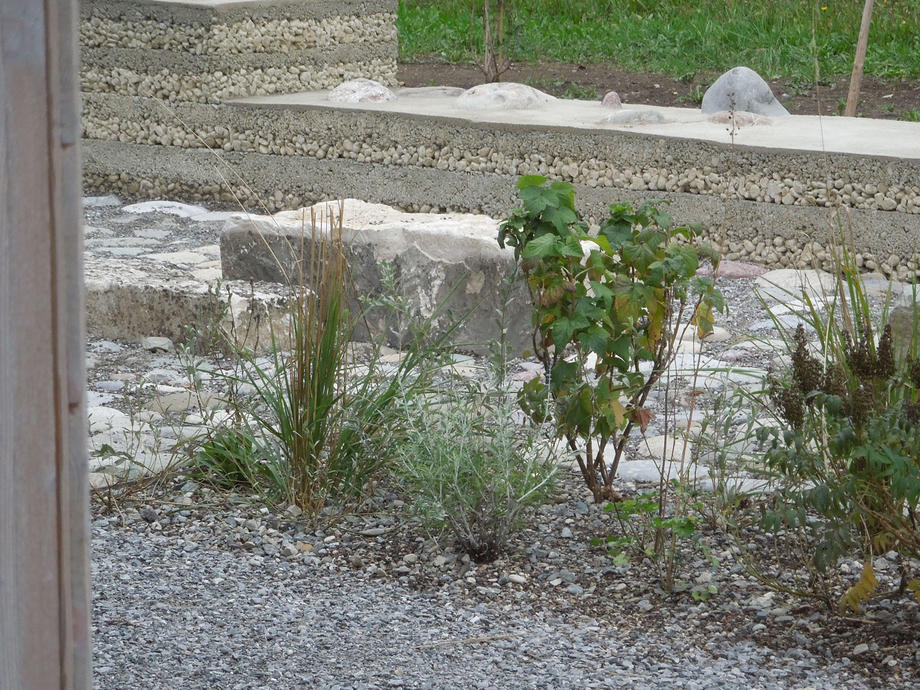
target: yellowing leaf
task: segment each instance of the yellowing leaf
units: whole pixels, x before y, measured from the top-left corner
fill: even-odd
[[[908,582],[907,587],[908,590],[912,591],[919,605],[920,603],[920,579],[915,579]]]
[[[649,349],[653,351],[655,350],[661,337],[663,329],[663,320],[657,315],[650,315],[648,326],[648,335]]]
[[[616,423],[618,427],[622,426],[626,418],[626,408],[617,399],[613,399],[609,402],[609,406],[615,417]]]
[[[870,556],[866,561],[859,581],[847,590],[841,598],[840,603],[840,608],[841,612],[845,612],[847,608],[851,609],[856,613],[862,613],[860,605],[871,598],[876,589],[878,582],[874,574],[874,570]]]
[[[712,307],[708,302],[701,302],[696,309],[691,321],[697,328],[697,335],[701,340],[707,335],[712,332],[714,321]]]
[[[877,552],[883,552],[889,550],[896,542],[895,536],[887,532],[879,532],[872,537],[872,542],[873,550]]]

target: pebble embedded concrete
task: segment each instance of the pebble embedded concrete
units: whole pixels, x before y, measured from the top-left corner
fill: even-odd
[[[153,98],[170,103],[186,102],[215,103],[234,97],[274,94],[332,87],[349,78],[371,76],[388,84],[395,84],[397,44],[395,0],[373,0],[369,2],[319,3],[302,1],[217,4],[164,3],[153,0],[134,2],[89,0],[81,4],[80,40],[81,52],[81,92],[119,95],[122,113],[129,122],[133,98]]]
[[[194,200],[241,200],[243,204],[275,210],[305,206],[334,196],[355,196],[416,211],[482,211],[496,216],[514,205],[514,184],[519,174],[538,174],[573,182],[586,217],[597,222],[612,199],[638,202],[652,196],[670,201],[677,220],[702,223],[730,259],[752,261],[773,267],[832,266],[837,222],[854,237],[859,267],[903,280],[920,277],[920,187],[917,183],[920,153],[904,147],[899,158],[890,157],[891,140],[908,141],[920,131],[917,123],[852,121],[848,118],[824,118],[824,140],[842,150],[815,153],[813,140],[801,133],[812,128],[815,118],[792,116],[776,123],[743,128],[732,146],[723,126],[692,110],[653,109],[671,122],[659,125],[597,123],[608,111],[599,103],[557,101],[538,109],[461,111],[447,108],[457,94],[427,89],[423,93],[402,89],[389,103],[333,104],[324,93],[253,99],[214,106],[179,104],[168,118],[159,106],[143,101],[136,103],[131,119],[121,115],[119,101],[101,93],[84,95],[85,187],[140,197],[181,195]],[[206,148],[221,151],[231,172],[209,173],[216,159]],[[645,112],[631,108],[616,113]],[[239,176],[249,184],[231,182]]]

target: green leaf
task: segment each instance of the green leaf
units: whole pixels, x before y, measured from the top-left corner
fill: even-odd
[[[563,397],[569,394],[575,388],[579,385],[579,367],[576,362],[557,361],[553,367],[551,373],[551,386],[553,394],[558,397]]]
[[[552,224],[561,235],[570,225],[578,220],[578,216],[572,209],[565,207],[557,207],[549,206],[543,213],[543,219]],[[580,250],[578,256],[582,255]]]
[[[584,251],[578,238],[574,235],[570,235],[559,245],[559,253],[561,256],[572,257],[580,259],[584,256]]]
[[[589,285],[596,298],[603,301],[607,306],[608,308],[613,299],[614,293],[608,286],[602,283],[593,280],[589,281]]]
[[[570,341],[576,327],[568,317],[561,317],[552,324],[551,333],[553,341],[557,351],[561,351]]]
[[[548,407],[547,403],[548,399],[548,387],[538,378],[533,378],[525,383],[518,395],[518,402],[521,408],[535,423],[540,424],[545,423],[549,415]]]
[[[601,358],[606,352],[609,337],[607,331],[599,325],[593,325],[578,334],[578,340],[580,344],[586,351],[593,352]]]
[[[552,193],[543,188],[537,187],[527,187],[519,193],[521,199],[525,210],[530,217],[535,218],[539,217],[546,209],[552,206],[554,201]]]
[[[617,368],[624,372],[628,368],[630,359],[630,354],[632,347],[632,341],[629,335],[624,335],[615,339],[609,343],[609,351],[617,357],[620,361],[616,363]]]
[[[544,184],[548,180],[545,177],[537,175],[524,175],[519,178],[517,185],[517,190],[523,190],[532,187],[538,187]]]
[[[602,225],[600,230],[599,235],[605,239],[609,246],[611,252],[619,251],[623,245],[632,239],[632,224],[626,221],[612,223],[608,222]]]
[[[590,432],[592,423],[594,416],[594,410],[591,390],[587,387],[583,387],[567,409],[565,417],[568,427],[573,430],[582,435],[586,435]]]
[[[522,254],[523,258],[528,259],[541,259],[551,256],[558,256],[558,250],[556,246],[557,240],[556,236],[550,234],[546,234],[535,238],[528,242],[524,247]]]

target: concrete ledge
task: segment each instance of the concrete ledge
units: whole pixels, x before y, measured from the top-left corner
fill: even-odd
[[[199,56],[152,51],[145,56],[147,62],[143,68],[132,69],[122,66],[138,62],[125,58],[125,54],[135,52],[130,49],[108,48],[94,50],[81,73],[81,88],[84,93],[111,93],[126,97],[155,97],[172,103],[181,102],[216,103],[229,99],[253,95],[295,91],[306,88],[330,88],[347,80],[369,75],[385,83],[395,83],[396,67],[389,45],[343,45],[327,48],[317,48],[281,56],[270,54]]]
[[[396,2],[392,0],[338,0],[327,2],[320,0],[84,0],[80,5],[81,22],[95,18],[131,22],[150,20],[165,24],[209,25],[251,21],[255,22],[267,20],[325,18],[334,16],[365,15],[384,13],[396,14]]]
[[[229,54],[277,53],[348,44],[381,42],[390,43],[396,41],[395,17],[390,6],[382,7],[382,11],[368,14],[369,7],[363,3],[325,3],[312,5],[301,17],[290,13],[276,18],[247,14],[236,18],[204,16],[189,22],[178,21],[175,13],[145,12],[139,17],[120,13],[109,19],[93,9],[86,11],[80,27],[80,43],[84,51],[102,48],[122,48],[142,50],[166,50],[203,55]]]

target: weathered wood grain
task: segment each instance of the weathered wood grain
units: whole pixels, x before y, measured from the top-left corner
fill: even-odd
[[[76,84],[75,0],[1,0],[0,5],[0,689],[90,688],[88,525],[84,394],[82,277],[80,216],[79,127]]]

